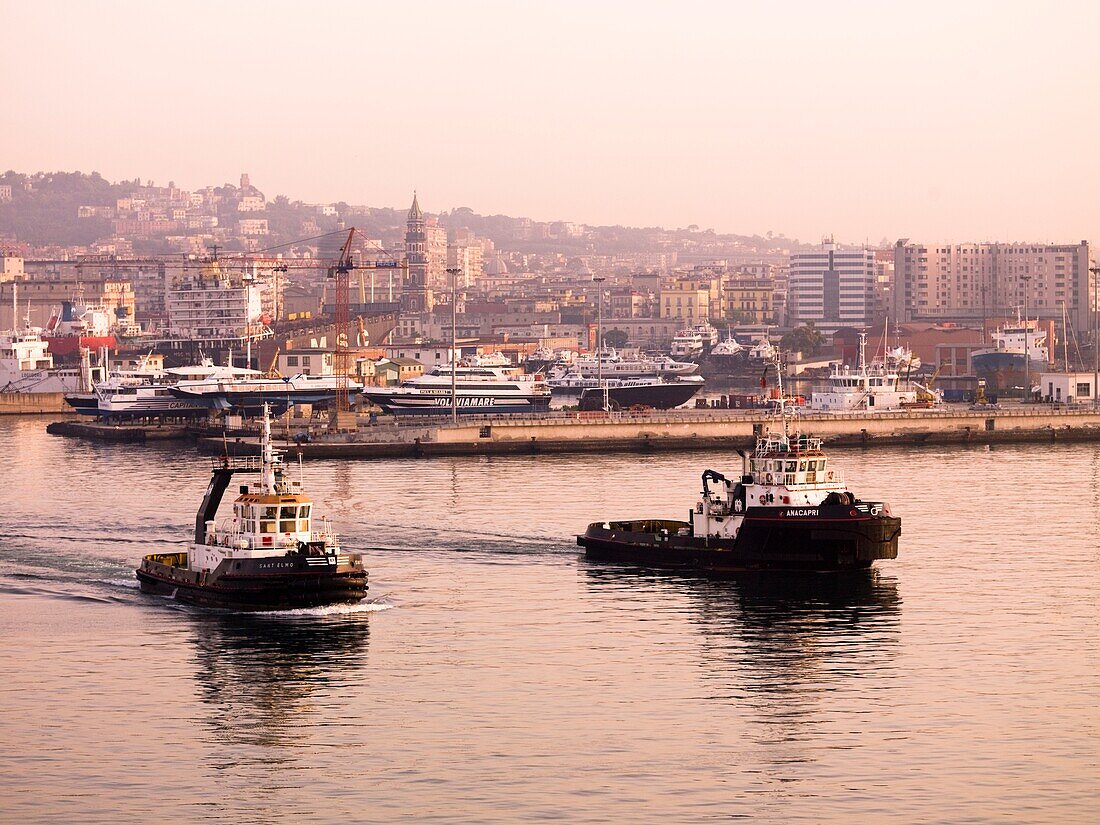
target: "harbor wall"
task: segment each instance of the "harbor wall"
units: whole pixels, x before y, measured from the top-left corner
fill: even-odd
[[[64,393],[0,393],[0,415],[24,415],[53,414],[71,412],[64,400]]]
[[[423,457],[451,455],[566,453],[629,450],[649,452],[694,449],[730,449],[751,447],[758,433],[777,424],[751,412],[723,411],[683,411],[657,414],[602,413],[556,414],[519,420],[502,418],[429,425],[421,423],[384,424],[362,428],[358,432],[319,437],[301,445],[287,445],[289,454],[320,458],[357,457]],[[1075,441],[1100,441],[1100,410],[1061,410],[1041,408],[1024,410],[935,411],[803,416],[798,424],[800,431],[822,438],[828,446],[951,445]],[[255,437],[201,439],[200,446],[206,451],[254,455],[258,449]]]
[[[824,439],[828,444],[995,442],[1026,440],[1088,440],[1100,437],[1100,410],[1042,410],[1018,411],[899,412],[895,413],[802,416],[799,425],[802,431]],[[484,425],[475,424],[439,427],[429,440],[441,446],[483,443],[505,444],[516,442],[542,444],[549,450],[555,444],[577,444],[577,448],[617,441],[631,442],[638,447],[657,449],[695,443],[702,447],[713,441],[749,445],[768,422],[760,417],[737,412],[689,419],[678,415],[594,419],[527,421]]]

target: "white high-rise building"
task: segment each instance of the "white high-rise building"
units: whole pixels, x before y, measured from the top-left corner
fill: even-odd
[[[791,254],[788,293],[788,323],[792,326],[801,326],[811,321],[821,330],[831,332],[842,327],[862,327],[872,323],[874,307],[875,255],[873,250],[862,248],[841,248],[831,240],[824,241],[820,250],[811,252],[800,252]]]

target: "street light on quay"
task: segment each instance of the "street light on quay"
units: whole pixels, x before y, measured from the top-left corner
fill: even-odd
[[[1031,279],[1031,275],[1023,275],[1020,279],[1024,285],[1024,334],[1025,378],[1025,394],[1024,399],[1025,403],[1031,401],[1030,366],[1029,322],[1028,311],[1028,295],[1029,283]]]
[[[451,299],[452,311],[451,362],[451,408],[452,422],[457,424],[457,387],[456,380],[458,364],[457,351],[457,279],[462,270],[461,268],[449,268],[445,271],[450,275],[452,291]]]
[[[1092,341],[1094,353],[1094,378],[1092,388],[1093,407],[1100,405],[1100,302],[1098,302],[1098,284],[1100,284],[1100,267],[1090,267],[1093,284],[1093,304],[1092,308],[1093,322],[1093,328]]]
[[[602,347],[603,343],[602,326],[602,315],[603,293],[602,285],[606,280],[606,276],[594,275],[592,279],[597,287],[597,345],[596,350],[598,386],[601,394],[601,408],[605,413],[608,408],[608,400],[607,389],[603,379],[602,362]]]

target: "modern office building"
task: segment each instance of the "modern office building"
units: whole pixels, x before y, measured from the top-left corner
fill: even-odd
[[[860,247],[840,247],[830,239],[822,243],[819,251],[791,253],[788,292],[788,323],[792,326],[801,326],[811,322],[824,332],[830,333],[842,327],[863,327],[873,322],[875,274],[875,254],[873,250]]]

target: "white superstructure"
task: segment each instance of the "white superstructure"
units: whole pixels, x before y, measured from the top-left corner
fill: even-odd
[[[823,392],[813,392],[809,407],[814,410],[836,412],[893,410],[918,405],[918,385],[902,378],[897,369],[879,361],[868,364],[865,356],[866,334],[861,332],[859,364],[856,369],[837,366],[828,378],[829,388]],[[934,397],[934,393],[926,391]]]

